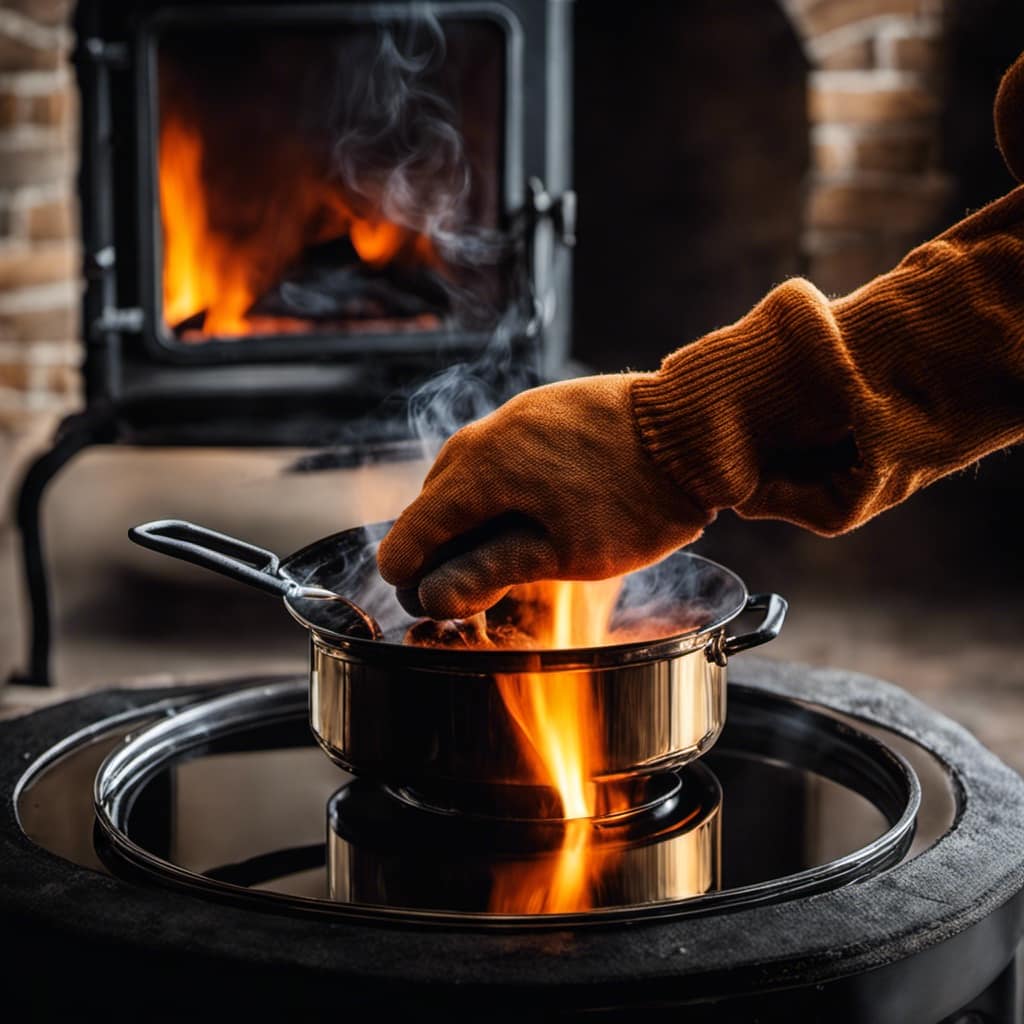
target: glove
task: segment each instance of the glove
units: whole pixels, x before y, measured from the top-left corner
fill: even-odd
[[[544,579],[603,579],[638,569],[695,540],[714,515],[695,505],[652,459],[642,444],[633,409],[630,386],[640,373],[585,378],[551,384],[522,393],[485,418],[460,430],[445,444],[427,476],[422,491],[381,542],[377,558],[381,576],[399,589],[399,598],[411,612],[438,618],[464,618],[493,606],[515,584]]]

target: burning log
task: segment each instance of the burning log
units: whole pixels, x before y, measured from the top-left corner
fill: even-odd
[[[346,321],[383,318],[441,317],[450,309],[449,291],[436,267],[442,263],[428,236],[392,223],[375,210],[357,213],[341,182],[331,180],[314,155],[295,143],[282,144],[263,173],[219,178],[209,173],[209,141],[202,128],[180,113],[167,112],[162,120],[159,153],[159,181],[164,253],[163,294],[165,321],[189,341],[205,337],[250,335],[269,318],[290,321],[289,330],[303,330],[309,321]]]
[[[316,321],[341,321],[355,319],[388,319],[432,315],[440,320],[450,308],[447,291],[442,276],[428,267],[390,262],[378,268],[362,262],[350,239],[341,238],[306,251],[301,263],[283,277],[252,306],[251,313],[257,316],[279,316]]]

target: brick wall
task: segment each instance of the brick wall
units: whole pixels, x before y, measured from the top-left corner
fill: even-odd
[[[73,39],[69,28],[72,0],[4,0],[0,9],[0,461],[0,490],[16,466],[15,450],[18,439],[37,435],[78,400],[79,264],[77,216],[74,180],[77,163],[76,85],[68,59]]]
[[[812,165],[805,210],[804,241],[808,276],[827,293],[841,294],[891,268],[911,247],[931,235],[940,224],[952,183],[939,169],[941,93],[942,0],[781,0],[803,39],[810,66],[808,100],[811,123]]]

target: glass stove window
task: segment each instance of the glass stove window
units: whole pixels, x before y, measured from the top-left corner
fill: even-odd
[[[503,155],[504,34],[490,21],[453,20],[290,26],[269,25],[179,26],[163,30],[158,42],[158,182],[162,248],[161,275],[163,322],[173,338],[183,344],[256,335],[426,331],[450,327],[482,327],[493,323],[504,299],[501,160]]]

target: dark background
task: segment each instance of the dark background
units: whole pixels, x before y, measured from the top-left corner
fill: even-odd
[[[773,0],[648,0],[641,17],[623,18],[617,5],[581,0],[575,4],[575,184],[579,197],[579,245],[575,254],[574,355],[597,370],[654,369],[666,353],[740,317],[771,288],[790,275],[808,273],[800,248],[801,213],[809,161],[809,135],[805,89],[809,67],[791,20]],[[1016,0],[954,0],[944,6],[940,166],[955,184],[945,211],[933,226],[935,234],[1014,187],[995,144],[991,107],[1003,72],[1024,49],[1024,4]]]
[[[803,271],[800,252],[803,194],[809,147],[805,88],[807,64],[791,22],[776,3],[765,0],[698,0],[645,2],[642,17],[622,18],[618,6],[581,0],[576,5],[574,182],[579,196],[579,244],[575,254],[574,340],[576,358],[600,370],[654,369],[666,353],[747,311],[773,284]]]

